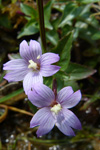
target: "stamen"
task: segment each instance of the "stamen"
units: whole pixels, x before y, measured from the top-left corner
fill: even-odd
[[[54,105],[51,109],[51,111],[55,113],[55,114],[59,114],[58,113],[62,108],[60,104],[56,104],[58,105]]]
[[[39,56],[38,54],[37,59],[40,59],[40,55]]]
[[[29,63],[28,68],[34,68],[32,69],[36,70],[38,66],[37,67],[37,62],[36,64],[33,60],[29,60],[30,65]]]

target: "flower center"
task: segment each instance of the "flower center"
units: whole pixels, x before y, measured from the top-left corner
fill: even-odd
[[[38,68],[37,62],[36,64],[33,60],[29,60],[30,65],[29,63],[28,68],[32,68],[33,70],[37,70]]]
[[[32,60],[29,60],[29,63],[28,68],[32,68],[35,72],[36,71],[40,69],[40,64],[36,63]],[[40,55],[38,55],[37,58],[38,61],[40,59]]]
[[[58,114],[58,113],[62,108],[60,104],[57,104],[53,106],[50,110],[56,114]]]

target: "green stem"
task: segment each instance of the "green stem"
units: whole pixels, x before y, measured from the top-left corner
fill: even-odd
[[[41,40],[42,44],[42,48],[45,53],[46,47],[46,43],[45,32],[44,21],[44,17],[43,4],[43,0],[37,0],[37,4],[39,19],[40,33]]]

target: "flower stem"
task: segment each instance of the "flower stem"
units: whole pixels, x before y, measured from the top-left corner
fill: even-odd
[[[52,89],[55,95],[55,99],[57,95],[57,82],[55,78],[53,81]]]
[[[38,12],[39,20],[40,34],[42,44],[42,48],[45,53],[46,47],[46,43],[45,32],[44,21],[44,17],[43,4],[43,0],[37,0],[37,4]]]

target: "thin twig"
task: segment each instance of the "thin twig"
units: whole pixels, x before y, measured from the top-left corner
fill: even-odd
[[[19,109],[15,107],[5,105],[1,104],[0,103],[0,107],[6,108],[16,112],[22,113],[28,115],[32,116],[35,115],[27,111],[20,109]]]

